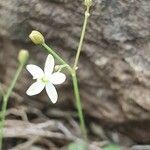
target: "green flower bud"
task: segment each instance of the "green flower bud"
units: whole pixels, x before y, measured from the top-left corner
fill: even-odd
[[[18,60],[21,64],[25,64],[27,61],[29,57],[29,52],[26,50],[22,49],[22,51],[21,49],[18,55]]]
[[[84,5],[88,7],[91,7],[92,5],[92,0],[84,0]]]
[[[33,43],[38,44],[44,44],[45,42],[45,40],[43,36],[39,31],[33,30],[29,36],[29,37],[32,41]]]

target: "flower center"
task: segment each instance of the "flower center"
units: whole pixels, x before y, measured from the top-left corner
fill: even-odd
[[[48,78],[45,76],[44,75],[41,79],[41,80],[43,83],[47,83],[48,82]]]

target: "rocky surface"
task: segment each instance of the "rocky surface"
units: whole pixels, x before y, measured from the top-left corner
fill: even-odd
[[[84,45],[82,51],[79,68],[79,76],[81,92],[81,96],[84,104],[84,110],[86,115],[96,119],[99,124],[108,127],[116,126],[119,131],[128,135],[134,140],[140,142],[150,142],[150,56],[150,0],[95,0],[93,8],[91,10],[91,15]],[[46,57],[46,53],[40,49],[42,48],[35,46],[29,41],[28,34],[34,29],[41,31],[45,35],[47,43],[53,48],[57,50],[68,62],[72,63],[75,55],[80,35],[81,27],[83,22],[84,12],[81,1],[67,0],[21,0],[0,0],[0,65],[1,69],[0,74],[0,81],[7,85],[10,81],[17,65],[16,57],[17,53],[20,48],[25,48],[30,50],[30,61],[42,65]],[[69,78],[65,86],[60,87],[60,99],[57,107],[66,107],[72,103],[71,84]],[[30,84],[27,71],[25,72],[20,81],[16,90],[25,95],[25,91]],[[44,108],[45,106],[41,105],[49,102],[46,97],[41,99],[42,95],[39,97],[35,97],[35,99],[39,99],[39,107]],[[31,105],[34,105],[34,101],[30,101]]]

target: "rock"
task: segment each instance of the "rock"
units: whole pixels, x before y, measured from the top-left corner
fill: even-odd
[[[95,0],[93,8],[91,10],[91,15],[84,44],[82,51],[79,68],[79,76],[81,95],[84,104],[84,108],[86,115],[94,118],[103,122],[102,124],[107,127],[112,126],[121,125],[124,133],[128,133],[128,129],[126,125],[131,126],[132,133],[128,135],[138,142],[150,142],[150,116],[150,45],[150,4],[149,0],[119,0]],[[0,71],[0,80],[7,85],[12,77],[17,65],[16,59],[18,50],[21,48],[25,48],[30,50],[30,61],[39,64],[43,64],[47,54],[39,47],[34,46],[28,39],[28,34],[34,29],[41,31],[45,35],[47,43],[53,48],[69,62],[73,63],[80,35],[81,28],[83,21],[84,10],[81,1],[65,0],[41,1],[43,0],[0,0],[0,39],[1,37],[0,65],[4,71]],[[67,90],[62,86],[60,89],[61,98],[60,103],[66,105],[66,99],[72,100],[72,94],[70,94],[70,80],[66,84]],[[26,72],[15,89],[24,95],[26,88],[29,86],[30,82]],[[40,105],[42,100],[40,100],[38,107],[45,107]],[[58,104],[59,108],[64,106]],[[144,137],[141,139],[141,133]],[[145,123],[141,124],[142,120]],[[118,128],[119,131],[123,131]]]

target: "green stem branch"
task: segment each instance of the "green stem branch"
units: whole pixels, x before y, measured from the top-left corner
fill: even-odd
[[[66,64],[67,64],[58,54],[45,43],[41,45],[43,46],[43,47],[57,59],[60,63],[65,65]]]
[[[89,15],[90,17],[89,10],[90,6],[89,8],[88,6],[85,12],[85,16],[82,30],[79,44],[77,51],[77,54],[76,55],[74,64],[73,69],[72,79],[73,79],[74,92],[76,100],[77,107],[78,111],[79,118],[80,120],[80,124],[83,137],[87,142],[87,135],[85,123],[83,113],[81,101],[79,91],[78,83],[77,79],[76,70],[78,63],[81,51],[83,45],[83,41],[85,36],[87,26]]]
[[[76,66],[77,67],[80,55],[83,44],[83,42],[85,35],[87,25],[89,16],[90,16],[89,12],[89,8],[88,6],[85,12],[85,16],[82,30],[80,38],[79,46],[78,47],[76,56],[74,64],[74,68],[73,66],[74,70],[76,70]]]
[[[69,64],[65,61],[52,49],[45,43],[41,45],[51,54],[63,65],[66,65],[66,67],[71,73],[72,71],[72,69]]]
[[[4,94],[4,97],[2,107],[1,115],[0,130],[0,150],[2,150],[2,144],[3,134],[3,130],[5,123],[5,118],[6,112],[8,101],[9,98],[15,85],[20,74],[23,68],[24,64],[20,64],[17,70],[14,78],[6,94],[5,96]]]
[[[80,122],[80,126],[83,138],[86,140],[87,140],[87,134],[85,125],[83,112],[82,107],[81,101],[79,93],[78,81],[77,80],[76,72],[75,71],[72,75],[73,84],[75,97],[76,99],[76,105],[78,112],[78,114]]]

